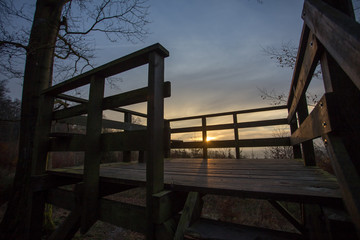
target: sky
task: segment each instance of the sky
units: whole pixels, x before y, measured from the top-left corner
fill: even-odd
[[[269,46],[280,47],[283,42],[292,41],[296,47],[299,41],[302,27],[301,13],[302,9],[302,1],[294,0],[278,0],[272,1],[264,0],[261,5],[255,0],[228,0],[224,1],[216,0],[150,0],[150,21],[149,30],[150,34],[143,42],[119,44],[110,46],[103,43],[101,39],[97,40],[96,63],[101,64],[158,42],[170,51],[170,57],[165,59],[165,80],[172,83],[172,96],[166,100],[165,111],[165,116],[169,118],[258,107],[265,106],[269,104],[261,99],[258,88],[276,89],[280,92],[288,93],[292,75],[292,70],[277,67],[276,63],[263,52],[262,48]],[[147,68],[143,67],[121,75],[120,92],[139,87],[135,82],[146,83]],[[120,89],[112,89],[107,92],[112,94]],[[134,108],[144,110],[144,106]]]
[[[282,43],[291,41],[296,47],[299,41],[302,27],[301,13],[303,1],[295,0],[263,0],[261,4],[256,0],[162,0],[149,0],[149,18],[151,22],[148,26],[149,34],[144,40],[133,43],[122,40],[117,43],[109,43],[104,36],[99,35],[95,36],[96,47],[94,65],[98,66],[158,42],[170,51],[170,57],[165,59],[165,80],[172,83],[172,96],[165,102],[165,116],[169,118],[243,109],[265,106],[269,104],[261,99],[258,88],[271,90],[275,89],[280,93],[288,93],[291,81],[292,69],[281,68],[263,52],[262,48],[271,47],[280,47]],[[147,80],[147,66],[120,74],[121,81],[118,88],[106,90],[106,94],[110,95],[144,86]],[[14,82],[9,85],[12,97],[21,99],[21,86],[18,82]],[[146,106],[132,106],[134,110],[145,111]]]

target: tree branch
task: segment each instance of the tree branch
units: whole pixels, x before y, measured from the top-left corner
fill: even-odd
[[[7,41],[0,41],[0,49],[4,47],[6,47],[10,45],[15,47],[17,48],[21,48],[25,50],[26,52],[28,49],[28,47],[22,44],[17,42]]]

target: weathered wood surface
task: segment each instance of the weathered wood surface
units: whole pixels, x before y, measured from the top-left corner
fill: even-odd
[[[81,232],[85,234],[88,230],[97,219],[97,212],[99,192],[99,167],[102,156],[100,145],[100,141],[102,121],[102,102],[104,94],[104,87],[105,79],[94,75],[91,79],[89,98],[87,125],[86,132],[86,142],[84,162],[84,171],[83,180],[84,184],[81,217]]]
[[[292,120],[300,102],[301,98],[305,97],[305,93],[310,83],[313,74],[318,62],[320,58],[320,52],[317,41],[314,35],[310,32],[308,38],[304,55],[301,62],[296,63],[297,66],[296,71],[300,71],[298,73],[294,71],[294,77],[296,76],[299,78],[295,82],[297,83],[292,86],[294,91],[293,95],[293,99],[289,98],[289,114],[288,119],[289,123]]]
[[[307,0],[304,5],[303,16],[305,22],[320,41],[326,49],[347,74],[358,88],[360,89],[360,57],[359,59],[360,51],[360,25],[349,16],[319,0]]]
[[[146,138],[147,134],[146,130],[139,130],[137,131],[120,132],[110,133],[104,133],[100,135],[99,146],[101,151],[116,151],[147,150],[147,143]],[[63,133],[51,134],[49,147],[49,151],[86,151],[86,144],[85,144],[87,140],[86,135],[82,134]]]
[[[96,74],[105,78],[131,69],[145,64],[149,62],[149,58],[148,57],[151,52],[156,52],[163,57],[168,57],[169,53],[161,44],[157,43],[150,46],[130,54],[110,62],[101,66],[79,75],[75,77],[56,85],[43,91],[43,93],[54,95],[65,92],[72,89],[88,84],[90,81],[91,76]]]
[[[206,148],[219,148],[242,147],[258,147],[281,146],[290,146],[290,138],[288,137],[285,137],[281,138],[273,138],[251,139],[242,139],[237,141],[235,140],[214,140],[206,142],[194,141],[194,142],[172,141],[171,143],[171,147],[172,149],[181,148],[203,148],[205,143],[206,144]]]
[[[116,121],[112,120],[104,119],[102,119],[102,127],[105,128],[116,129],[120,129],[129,131],[140,130],[145,130],[146,126],[141,125],[132,123]],[[73,117],[65,119],[59,121],[59,123],[64,123],[78,125],[82,126],[86,126],[87,121],[87,117],[85,116],[75,116],[77,117]]]
[[[208,193],[265,199],[284,200],[303,202],[341,205],[341,196],[336,178],[317,167],[305,167],[301,161],[295,160],[265,159],[210,159],[206,160],[200,159],[169,159],[165,161],[164,170],[164,178],[165,188],[169,190],[182,191],[196,191],[204,193]],[[141,186],[145,186],[146,175],[145,177],[146,164],[135,163],[115,163],[101,165],[100,174],[100,182],[108,182]],[[54,169],[49,171],[50,174],[68,176],[81,176],[83,170],[80,166],[75,168],[70,168]]]
[[[148,83],[147,106],[147,128],[148,126],[147,135],[147,158],[146,160],[148,164],[146,170],[146,215],[147,223],[146,221],[147,228],[146,239],[149,240],[156,239],[156,225],[153,216],[157,210],[154,208],[155,200],[152,195],[164,191],[164,98],[167,94],[171,95],[170,88],[166,92],[166,84],[164,84],[164,57],[155,52],[149,53]]]
[[[323,134],[330,132],[332,129],[332,125],[329,119],[328,112],[328,100],[332,100],[330,94],[325,94],[319,101],[311,113],[307,117],[300,126],[291,136],[290,140],[292,145],[298,144],[303,142],[308,141],[321,136]]]
[[[203,203],[201,197],[201,195],[197,192],[189,192],[188,195],[185,205],[182,211],[180,219],[175,233],[174,240],[183,240],[184,238],[184,234],[186,230],[194,221],[199,219],[201,215],[201,212]]]
[[[210,125],[205,126],[206,131],[225,130],[227,129],[242,128],[262,127],[266,126],[283,125],[289,124],[288,123],[287,119],[275,119],[271,120],[267,120],[257,121],[248,122],[224,124]],[[172,133],[178,133],[191,132],[202,131],[204,127],[200,126],[196,126],[194,127],[173,128],[172,127],[171,132]],[[236,116],[236,114],[233,115]]]
[[[145,207],[120,202],[102,198],[99,198],[99,207],[98,211],[99,213],[98,220],[106,222],[111,224],[129,229],[138,232],[145,233],[146,229],[145,218]],[[77,197],[73,190],[72,191],[61,189],[53,189],[49,191],[47,197],[47,202],[59,207],[76,212],[82,208],[76,206]],[[129,188],[129,186],[122,185],[120,192]]]
[[[167,119],[171,122],[189,120],[196,119],[200,119],[203,117],[209,118],[210,117],[216,117],[229,115],[238,114],[256,113],[258,112],[269,111],[286,109],[288,107],[283,105],[284,106],[275,106],[252,109],[249,109],[237,111],[226,112],[210,114],[194,116],[177,118],[169,119]]]
[[[293,233],[282,232],[278,231],[255,227],[253,227],[228,223],[207,219],[201,219],[186,230],[185,234],[185,238],[183,239],[196,240],[214,239],[221,240],[257,240],[261,239],[274,240],[281,240],[302,239],[301,235]]]
[[[80,98],[68,95],[62,94],[60,94],[56,96],[57,99],[61,99],[66,100],[77,103],[86,103],[89,101],[86,99]],[[130,114],[146,118],[147,116],[146,114],[130,110],[122,108],[114,108],[113,111],[116,111],[124,113],[130,113]]]
[[[149,87],[145,87],[112,96],[104,98],[102,102],[102,110],[106,110],[128,105],[135,104],[147,101],[149,93]],[[86,102],[75,106],[59,110],[53,112],[53,120],[59,120],[76,116],[86,114],[88,109],[88,102]],[[171,91],[171,86],[170,82],[164,82],[163,97],[170,97]]]

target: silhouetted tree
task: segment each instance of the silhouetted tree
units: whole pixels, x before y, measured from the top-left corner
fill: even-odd
[[[142,39],[147,33],[145,27],[147,23],[148,8],[145,0],[109,0],[95,1],[89,0],[85,1],[79,0],[37,0],[35,6],[28,3],[22,5],[15,1],[9,0],[0,0],[0,62],[1,74],[9,78],[22,76],[20,64],[25,62],[21,115],[19,150],[19,158],[14,183],[14,190],[10,197],[7,210],[0,226],[0,239],[25,239],[29,231],[26,227],[30,204],[28,197],[30,193],[30,177],[32,166],[33,138],[37,119],[41,91],[52,85],[53,79],[54,66],[59,68],[63,76],[75,74],[91,66],[92,51],[94,47],[93,40],[93,33],[97,32],[105,34],[110,41],[115,41],[121,38],[128,40]],[[62,63],[58,61],[68,61]]]
[[[17,99],[11,99],[8,94],[9,90],[6,86],[6,81],[4,80],[0,80],[0,121],[18,121],[20,118],[20,101]]]

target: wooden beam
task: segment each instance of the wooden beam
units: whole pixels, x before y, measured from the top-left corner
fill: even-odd
[[[206,118],[223,116],[237,114],[256,113],[256,112],[271,111],[276,110],[287,109],[287,106],[283,105],[285,106],[277,106],[265,107],[261,108],[251,109],[236,111],[226,112],[211,114],[201,115],[186,117],[170,119],[168,119],[170,122],[188,120],[197,119],[201,119],[202,117],[206,117]]]
[[[125,151],[123,151],[123,161],[126,162],[131,162],[131,151],[127,150]],[[124,116],[124,122],[130,124],[132,123],[132,115],[129,113],[125,113]],[[127,132],[128,131],[123,132],[126,134]]]
[[[55,188],[66,185],[68,185],[77,183],[81,180],[77,178],[62,177],[60,176],[55,176],[47,174],[44,174],[40,175],[36,175],[31,177],[31,181],[32,189],[33,192],[46,191],[50,189]]]
[[[55,97],[57,98],[74,102],[79,103],[86,103],[89,101],[86,99],[84,99],[68,95],[62,94],[60,94]],[[147,116],[146,114],[130,110],[122,108],[115,108],[110,110],[121,112],[124,113],[130,113],[130,114],[146,118]]]
[[[274,119],[270,120],[265,120],[259,121],[245,122],[233,124],[227,124],[207,125],[205,130],[209,131],[224,130],[238,128],[243,128],[260,127],[267,126],[282,125],[286,125],[288,124],[287,119]],[[171,129],[171,133],[178,133],[191,132],[202,131],[203,127],[201,126],[197,126],[199,127],[193,127],[175,128]]]
[[[349,16],[321,1],[317,0],[306,0],[304,6],[303,17],[305,22],[320,41],[326,49],[341,67],[351,79],[358,89],[360,89],[360,43],[360,25]]]
[[[52,233],[48,239],[51,240],[63,240],[72,239],[78,230],[80,226],[81,214],[81,208],[76,208],[70,212],[69,216],[67,216],[63,223]]]
[[[187,240],[208,240],[212,239],[221,240],[258,240],[262,239],[283,240],[298,240],[303,238],[300,234],[268,229],[264,228],[241,225],[228,222],[224,222],[210,219],[201,218],[185,232]]]
[[[324,239],[332,239],[327,229],[324,214],[322,209],[320,205],[314,204],[305,204],[303,205],[304,225],[305,234],[305,239],[313,240]]]
[[[294,144],[294,145],[292,143],[290,144],[293,145],[293,148],[293,154],[295,159],[299,159],[302,158],[301,148],[299,144]],[[290,126],[291,136],[298,128],[297,121],[294,119],[290,122]],[[291,141],[291,139],[289,140]]]
[[[71,107],[59,110],[53,112],[53,120],[62,120],[60,119],[68,118],[81,115],[87,113],[88,105],[88,103],[85,103]]]
[[[293,100],[295,90],[299,77],[300,71],[302,67],[302,64],[307,46],[310,32],[310,29],[305,25],[307,24],[303,24],[303,26],[299,44],[298,49],[296,61],[293,73],[292,80],[289,93],[288,99],[287,106],[291,106],[291,104]]]
[[[61,137],[60,135],[55,137],[54,134],[49,140],[49,151],[85,151],[86,149],[86,144],[84,144],[85,140],[86,140],[86,136],[82,134],[63,134]]]
[[[207,145],[207,138],[206,121],[206,117],[202,117],[202,144],[203,154],[203,158],[206,159],[208,158]]]
[[[130,151],[143,150],[143,151],[148,149],[146,137],[147,137],[147,132],[146,130],[142,130],[140,131],[131,131],[127,132],[107,133],[101,134],[101,139],[100,143],[101,147],[101,151]]]
[[[306,166],[314,166],[316,165],[315,156],[314,146],[312,140],[308,140],[310,141],[306,141],[301,144],[302,148],[302,155]],[[297,111],[297,112],[299,124],[300,125],[305,121],[309,114],[308,111],[308,105],[305,96],[304,96],[300,99]]]
[[[146,233],[146,218],[144,218],[146,211],[145,207],[119,202],[107,199],[101,199],[99,202],[99,220],[130,230],[142,233]]]
[[[332,100],[330,94],[325,94],[319,101],[311,113],[307,117],[300,126],[291,136],[291,145],[295,145],[307,141],[311,140],[331,131],[333,128],[329,118],[328,111],[328,100]]]
[[[304,228],[300,222],[294,217],[292,213],[291,213],[280,203],[274,200],[268,200],[269,203],[284,217],[301,233],[304,233]]]
[[[101,139],[100,141],[102,122],[102,102],[104,94],[104,87],[105,79],[97,76],[93,76],[91,81],[89,99],[88,117],[86,133],[86,144],[83,179],[84,183],[84,192],[82,201],[81,228],[81,232],[84,233],[94,224],[97,219],[97,215],[99,192],[99,179],[100,163],[102,156],[100,145]]]
[[[305,97],[305,93],[309,85],[316,67],[320,58],[320,49],[314,34],[310,32],[307,42],[306,48],[302,63],[296,63],[301,65],[297,82],[293,87],[294,94],[291,102],[289,102],[289,106],[288,123],[293,119],[299,105],[300,100]]]
[[[166,190],[153,195],[154,205],[154,209],[155,209],[153,218],[155,223],[158,224],[162,224],[169,219],[181,211],[185,203],[187,195],[185,192],[180,192],[168,191]]]
[[[123,106],[145,102],[148,100],[148,97],[151,97],[151,91],[148,86],[144,88],[141,88],[136,90],[130,91],[116,95],[104,98],[103,103],[103,110],[110,109]],[[170,82],[163,82],[161,87],[163,92],[162,95],[165,99],[165,97],[170,97],[171,93],[171,86]]]
[[[169,158],[170,156],[171,146],[170,148],[171,138],[171,133],[170,122],[166,120],[164,122],[164,156],[165,158]]]
[[[93,75],[97,75],[104,78],[112,76],[117,74],[140,66],[145,64],[149,62],[148,58],[149,54],[155,52],[164,58],[169,56],[169,52],[161,45],[158,43],[150,46],[130,54],[110,62],[101,66],[79,75],[75,77],[56,85],[43,91],[43,93],[54,95],[68,91],[87,84],[90,82]]]
[[[99,220],[121,227],[129,229],[137,232],[144,233],[146,232],[145,213],[145,208],[140,206],[114,201],[106,199],[101,198],[99,199],[98,218]],[[77,200],[74,191],[72,191],[61,189],[53,189],[48,192],[47,198],[47,202],[59,207],[69,210],[77,209],[75,204]],[[125,189],[132,186],[125,186],[121,189]],[[102,195],[105,195],[103,191]]]
[[[45,96],[40,96],[39,105],[40,103],[38,116],[42,116],[37,119],[33,139],[33,148],[29,150],[32,155],[31,158],[33,162],[27,164],[31,164],[29,175],[34,176],[45,174],[47,161],[49,140],[48,142],[51,126],[51,117],[54,100],[53,96]],[[23,217],[28,217],[26,220],[26,227],[29,235],[27,237],[30,239],[40,239],[41,237],[43,225],[42,225],[44,217],[45,201],[45,193],[41,191],[34,192],[29,189],[29,191],[23,194],[28,194],[27,199],[28,208],[25,210],[29,211]],[[23,234],[26,236],[26,233]]]
[[[197,192],[189,192],[183,211],[182,211],[180,219],[175,233],[174,240],[180,240],[184,239],[184,234],[186,230],[190,225],[192,223],[199,218],[200,218],[203,203],[200,194]]]
[[[138,130],[145,130],[146,126],[141,125],[137,124],[123,122],[105,119],[103,119],[102,122],[102,128],[118,129],[131,131]],[[87,121],[87,117],[85,116],[75,116],[77,117],[73,117],[64,119],[57,121],[60,123],[74,124],[75,125],[86,126]]]
[[[282,138],[274,138],[252,139],[242,139],[238,141],[239,148],[240,147],[258,147],[281,146],[290,146],[290,139],[289,137],[286,137]],[[219,140],[217,141],[211,141],[207,142],[207,148],[231,148],[236,147],[236,143],[237,144],[235,140]],[[202,148],[203,144],[202,142],[189,142],[173,141],[171,144],[171,148]]]
[[[155,212],[153,194],[161,192],[164,188],[164,96],[165,98],[164,89],[164,59],[162,55],[153,52],[149,54],[148,92],[147,115],[148,113],[147,123],[148,133],[147,137],[148,145],[146,171],[146,206],[147,232],[146,236],[148,240],[156,239],[156,226],[153,220],[154,210]]]
[[[147,87],[134,90],[108,97],[103,99],[102,108],[103,110],[112,109],[122,106],[130,105],[147,101],[148,95],[148,88]],[[71,107],[53,112],[53,119],[56,120],[73,117],[87,113],[89,103],[84,103]],[[171,86],[170,82],[164,82],[164,97],[170,97],[171,93],[170,92]]]
[[[233,114],[233,118],[234,132],[235,147],[236,159],[240,159],[240,155],[239,138],[239,134],[237,124],[238,124],[237,115],[238,114]]]
[[[344,143],[343,139],[339,137],[332,133],[324,134],[323,138],[328,151],[330,155],[331,162],[337,178],[341,187],[341,192],[347,209],[357,230],[358,236],[360,238],[360,177],[352,160],[348,153]]]

